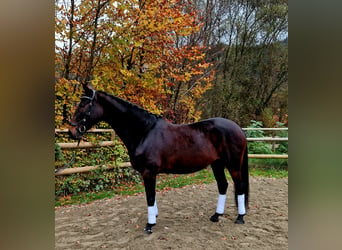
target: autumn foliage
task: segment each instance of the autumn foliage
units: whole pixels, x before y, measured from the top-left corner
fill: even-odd
[[[90,81],[95,88],[109,92],[135,103],[154,113],[159,114],[173,122],[184,123],[199,120],[201,112],[196,104],[205,91],[210,88],[213,73],[210,69],[210,64],[206,62],[204,52],[206,48],[197,43],[193,36],[201,29],[201,21],[196,12],[189,1],[145,0],[147,1],[130,0],[120,1],[87,0],[79,2],[71,1],[67,4],[56,4],[56,83],[55,87],[56,99],[56,127],[63,127],[63,104],[70,116],[72,109],[72,104],[76,102],[81,92],[78,81]]]

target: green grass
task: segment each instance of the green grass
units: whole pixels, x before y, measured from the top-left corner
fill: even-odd
[[[254,167],[250,169],[250,176],[255,176],[273,178],[284,178],[288,177],[288,173],[287,169],[276,168],[272,167],[263,167],[257,166],[259,167]]]
[[[138,184],[128,183],[122,183],[113,189],[108,191],[81,193],[77,195],[68,196],[64,197],[60,197],[55,203],[56,207],[68,205],[75,204],[89,203],[96,200],[108,198],[112,198],[116,195],[129,196],[136,195],[144,192],[144,187],[142,183]],[[184,175],[159,175],[157,178],[157,190],[169,190],[175,188],[183,187],[189,185],[207,184],[215,181],[212,171],[209,167],[203,170],[196,173]],[[287,167],[271,166],[257,166],[250,164],[250,176],[255,176],[273,178],[284,178],[288,177]],[[226,177],[230,182],[231,178],[229,174],[226,170]]]
[[[268,166],[278,168],[287,168],[288,164],[288,159],[256,159],[252,158],[250,159],[249,160],[249,166],[257,165],[264,166]]]

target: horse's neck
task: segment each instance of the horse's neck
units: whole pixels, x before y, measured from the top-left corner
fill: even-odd
[[[104,111],[105,115],[105,121],[112,127],[128,149],[129,153],[133,153],[143,138],[145,138],[150,129],[156,124],[157,118],[145,111],[141,109],[135,107],[131,104],[122,100],[119,100],[114,97],[106,96],[105,99]]]

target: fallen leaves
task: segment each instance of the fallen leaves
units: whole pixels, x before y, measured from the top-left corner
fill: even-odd
[[[163,240],[167,241],[168,239],[167,238],[163,236],[159,236],[158,239],[159,240]]]
[[[239,238],[235,236],[231,236],[230,239],[235,240],[237,240]],[[220,239],[223,240],[224,240],[224,241],[228,239],[228,237],[224,237]]]

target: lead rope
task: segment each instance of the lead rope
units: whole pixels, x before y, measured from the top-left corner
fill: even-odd
[[[79,146],[81,139],[79,139],[77,145],[76,149],[73,153],[73,155],[70,161],[62,167],[55,170],[55,175],[62,171],[63,170],[71,166],[75,163],[76,156],[76,152],[79,147]]]

